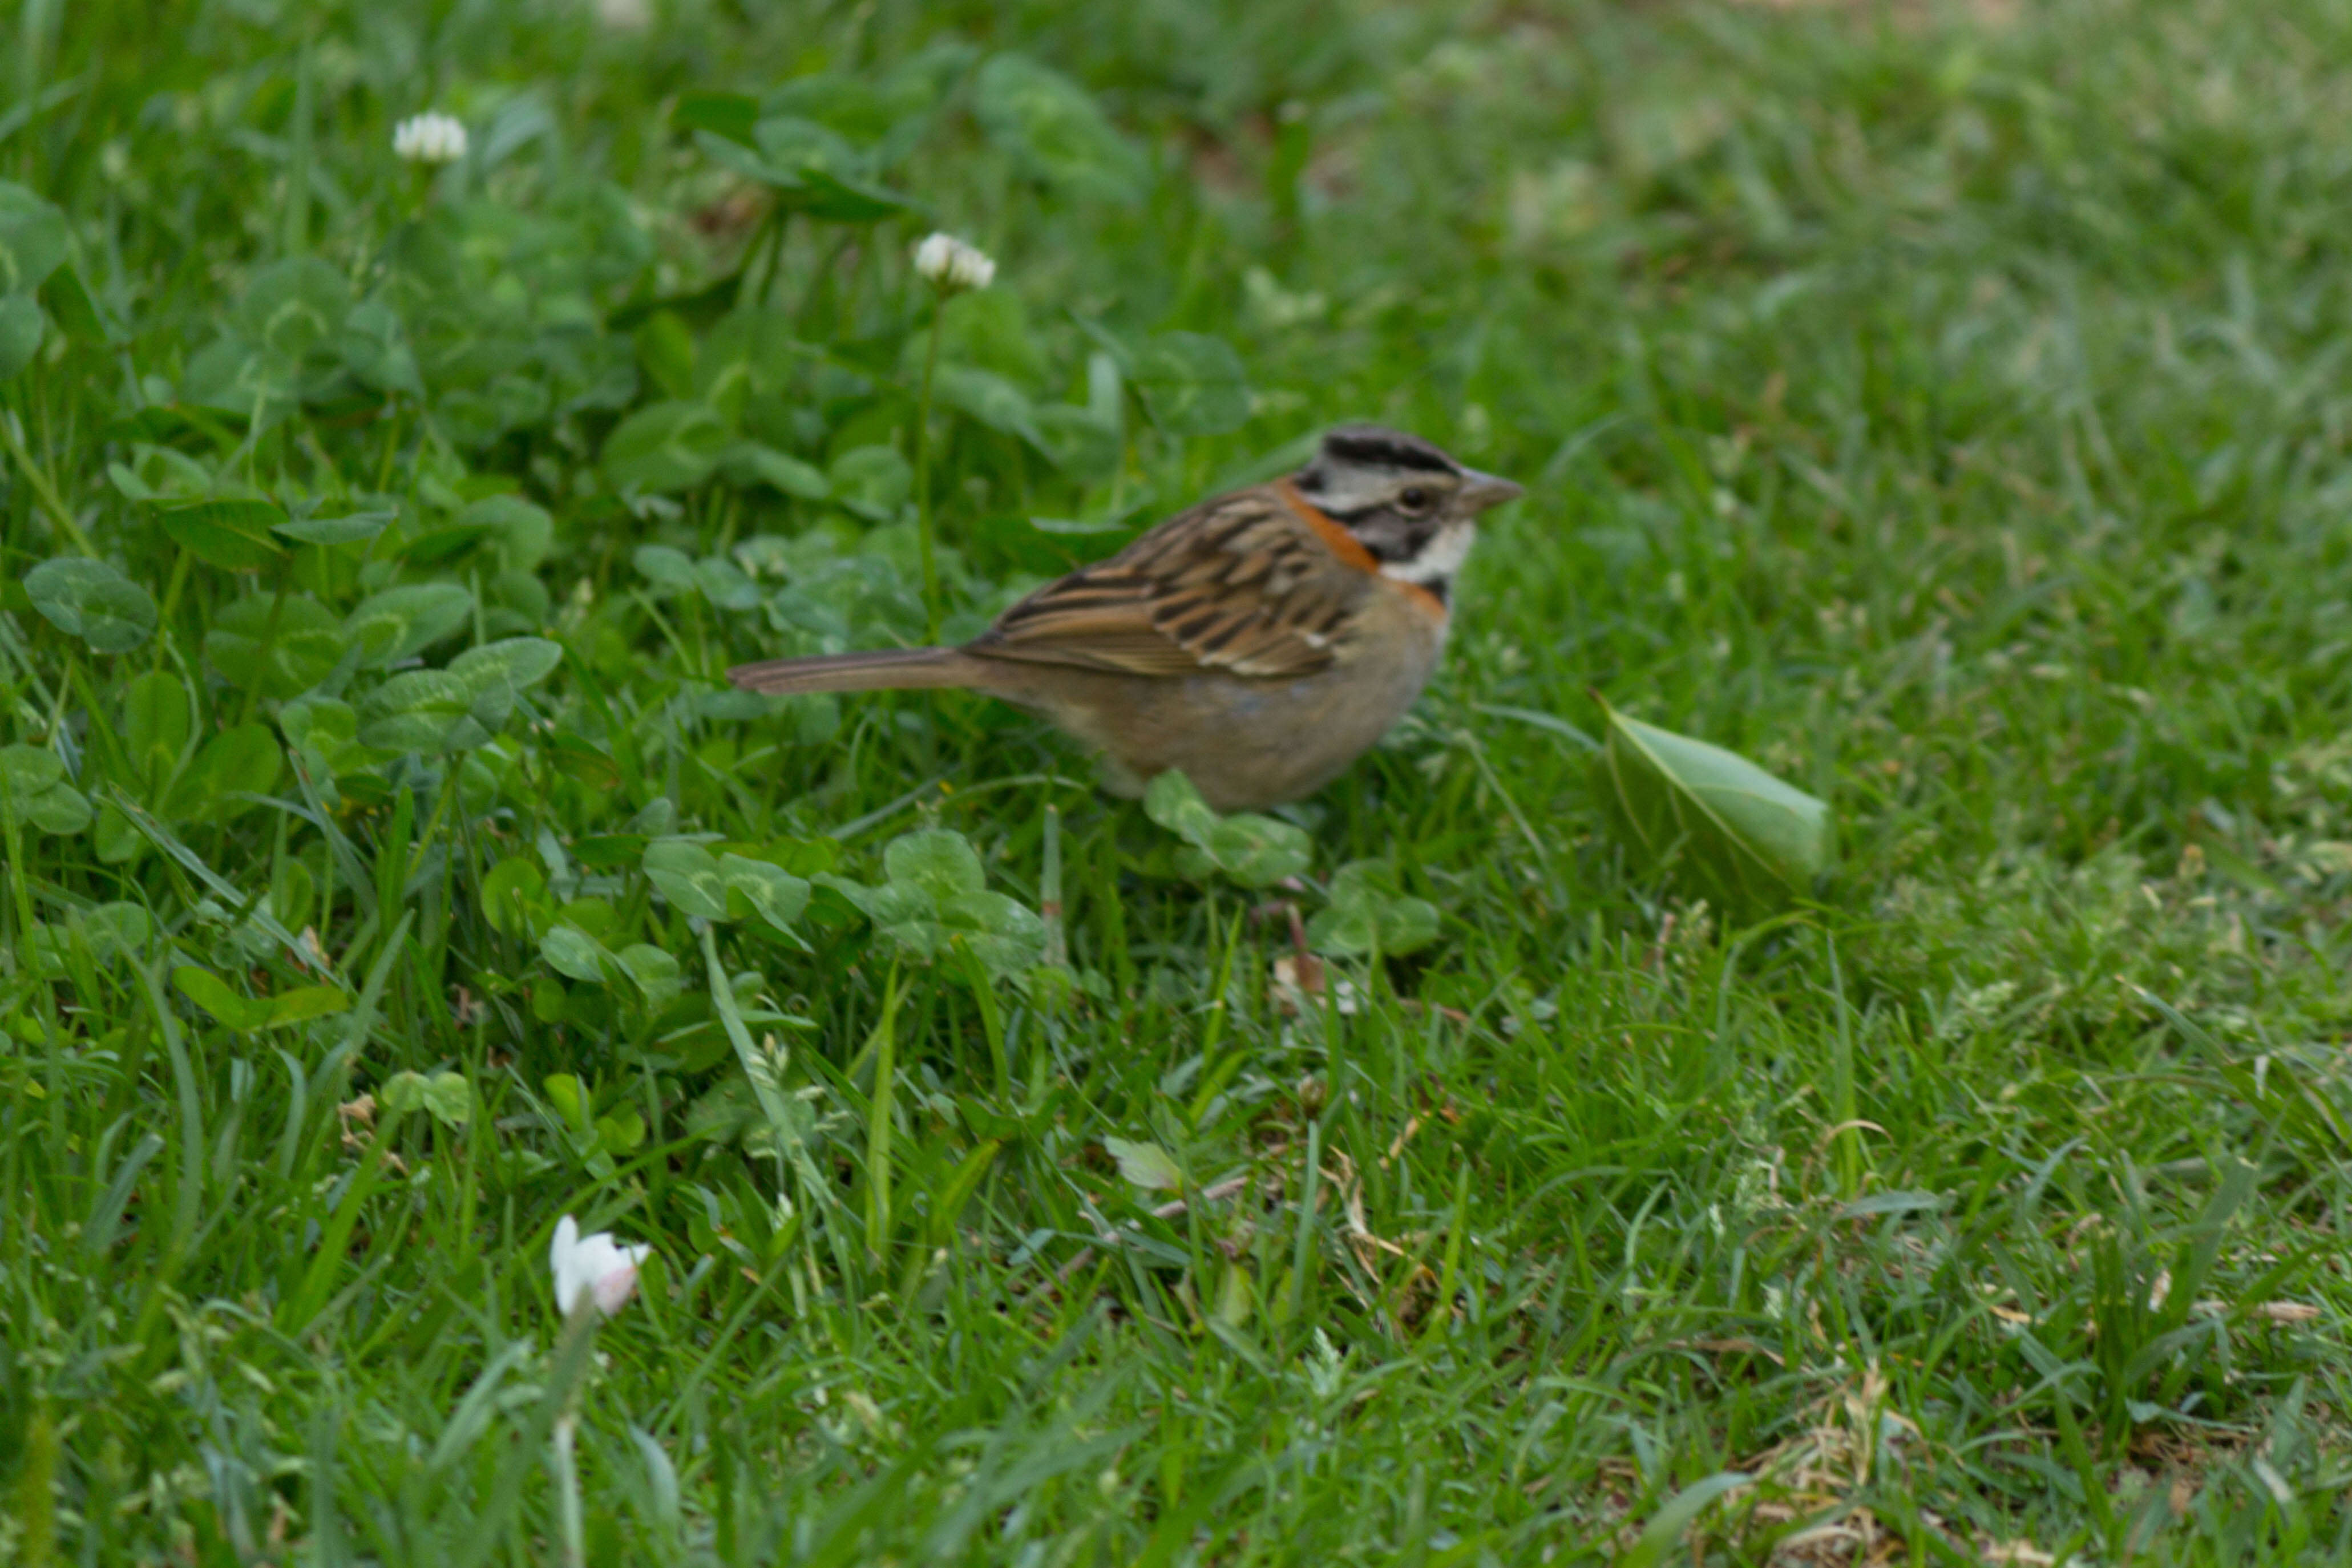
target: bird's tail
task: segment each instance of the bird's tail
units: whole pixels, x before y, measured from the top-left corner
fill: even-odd
[[[967,687],[977,684],[982,662],[957,648],[921,647],[865,651],[768,661],[735,667],[727,673],[737,688],[767,693],[792,694],[878,689]]]

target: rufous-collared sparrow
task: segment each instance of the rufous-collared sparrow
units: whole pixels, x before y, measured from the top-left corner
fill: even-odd
[[[1157,525],[1119,552],[1032,593],[965,646],[855,652],[743,665],[729,672],[737,687],[775,694],[928,687],[971,689],[1040,712],[1105,758],[1108,787],[1129,795],[1163,769],[1181,769],[1217,810],[1251,809],[1300,798],[1336,777],[1402,718],[1429,679],[1445,642],[1453,584],[1473,544],[1479,513],[1524,493],[1517,483],[1466,468],[1423,438],[1376,426],[1348,426],[1328,431],[1313,461],[1282,479],[1209,500]]]

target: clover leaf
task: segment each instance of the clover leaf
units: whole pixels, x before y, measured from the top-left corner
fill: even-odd
[[[206,739],[178,779],[171,796],[166,816],[226,820],[251,810],[275,786],[281,769],[283,753],[268,726],[257,722],[234,726]]]
[[[1184,839],[1190,848],[1177,857],[1179,873],[1198,879],[1218,872],[1246,887],[1266,887],[1304,871],[1311,861],[1311,840],[1302,828],[1248,812],[1222,816],[1211,808],[1189,779],[1172,768],[1157,775],[1149,786],[1144,802],[1147,815]]]
[[[792,922],[806,906],[812,889],[809,881],[767,861],[728,853],[719,857],[718,869],[733,900],[739,898],[777,931],[789,933]]]
[[[962,835],[948,829],[927,829],[905,834],[886,847],[884,857],[885,872],[891,883],[918,887],[937,901],[983,889],[986,877],[978,855]]]
[[[363,744],[390,752],[432,753],[478,743],[488,736],[470,721],[474,695],[463,679],[445,670],[420,669],[400,672],[366,695],[359,709],[359,739]]]
[[[344,620],[344,630],[362,643],[366,668],[382,668],[412,657],[462,629],[473,612],[473,599],[467,588],[448,582],[396,585],[375,595],[356,606]]]
[[[885,883],[874,888],[840,877],[823,873],[811,880],[839,892],[871,921],[877,933],[917,960],[929,963],[959,951],[970,953],[991,973],[1001,978],[1024,972],[1037,964],[1044,952],[1044,923],[1037,914],[1013,899],[987,889],[981,859],[962,835],[945,829],[925,829],[905,835],[885,847]]]
[[[286,548],[274,535],[274,530],[288,520],[283,510],[270,501],[255,499],[227,499],[199,501],[163,509],[160,520],[168,537],[209,565],[230,571],[254,570],[269,564],[284,554]]]
[[[472,1107],[471,1089],[462,1073],[446,1070],[428,1076],[411,1071],[397,1072],[385,1080],[377,1096],[379,1105],[387,1114],[397,1114],[415,1110],[425,1110],[439,1125],[453,1130],[462,1126],[469,1120]]]
[[[311,596],[256,594],[223,607],[205,634],[203,646],[207,659],[230,685],[245,690],[258,687],[264,696],[285,698],[311,689],[337,667],[351,641],[339,617]]]
[[[573,980],[601,984],[607,979],[604,964],[613,957],[597,939],[572,925],[560,923],[550,926],[539,941],[541,957],[559,973]]]
[[[535,684],[554,670],[563,658],[561,645],[537,637],[519,637],[490,643],[458,655],[447,668],[478,690],[488,675],[494,671],[518,690]]]
[[[728,883],[715,857],[697,844],[679,840],[664,840],[647,845],[641,864],[646,875],[674,910],[689,916],[710,921],[723,921],[729,917]]]
[[[123,653],[144,644],[158,624],[158,607],[146,589],[126,577],[109,563],[87,557],[65,556],[43,562],[26,574],[22,585],[36,609],[60,630],[83,639],[95,652]]]
[[[1389,868],[1381,861],[1360,860],[1342,867],[1333,877],[1328,894],[1329,903],[1307,924],[1306,938],[1314,951],[1329,956],[1398,955],[1414,951],[1435,940],[1439,931],[1440,912],[1425,900],[1400,894]]]
[[[92,810],[88,801],[68,779],[64,763],[52,752],[26,744],[14,744],[0,750],[0,806],[18,822],[46,835],[67,835],[81,831],[91,821]]]

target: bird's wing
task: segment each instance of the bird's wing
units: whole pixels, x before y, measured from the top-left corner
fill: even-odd
[[[1343,531],[1280,486],[1267,486],[1213,500],[1160,524],[1116,554],[1045,586],[1006,611],[967,651],[975,655],[1160,677],[1221,670],[1253,678],[1292,678],[1328,668],[1341,651],[1358,608],[1378,584],[1370,555]]]

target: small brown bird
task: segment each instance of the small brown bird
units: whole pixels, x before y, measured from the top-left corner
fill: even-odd
[[[1480,512],[1524,493],[1518,483],[1467,468],[1423,438],[1375,426],[1331,429],[1314,459],[1293,476],[1205,501],[1156,526],[1119,552],[1038,589],[964,647],[884,650],[760,662],[729,671],[737,687],[772,694],[924,688],[969,688],[1037,711],[1105,757],[1108,788],[1130,795],[1163,769],[1181,769],[1217,810],[1254,809],[1302,797],[1334,779],[1404,714],[1428,680],[1445,642],[1452,581],[1470,552]]]

